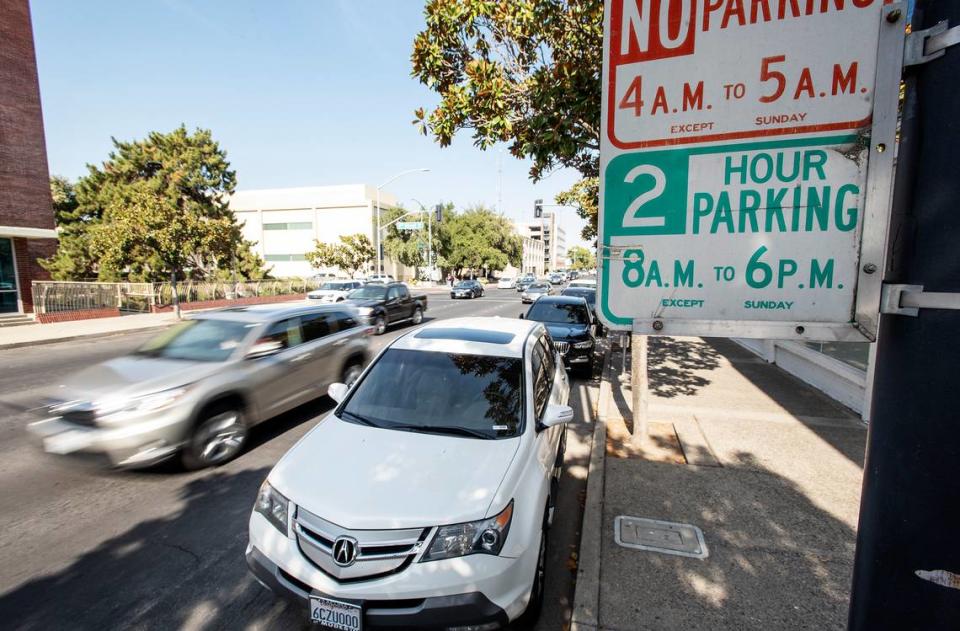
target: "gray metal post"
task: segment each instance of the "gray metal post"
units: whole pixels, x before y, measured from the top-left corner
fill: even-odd
[[[633,429],[632,440],[633,444],[639,444],[648,433],[648,372],[647,368],[648,350],[648,336],[644,335],[632,334],[631,345],[631,389],[633,408]]]

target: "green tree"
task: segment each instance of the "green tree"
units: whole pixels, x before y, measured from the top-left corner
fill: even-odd
[[[581,270],[592,269],[596,267],[596,259],[593,253],[589,250],[581,246],[571,246],[567,251],[567,256],[571,262],[571,267],[575,270]]]
[[[99,219],[98,215],[94,217],[87,214],[87,209],[81,209],[77,196],[77,186],[62,176],[52,176],[50,182],[55,221],[58,228],[58,250],[50,259],[41,259],[40,263],[50,272],[52,277],[57,280],[76,280],[96,278],[96,258],[90,254],[87,233],[87,228]]]
[[[445,256],[446,263],[459,275],[468,270],[473,273],[485,273],[495,270],[501,270],[509,264],[519,265],[522,254],[522,240],[515,232],[509,220],[482,206],[476,206],[454,216],[448,224],[450,235],[449,250]]]
[[[87,278],[95,273],[102,280],[130,279],[144,281],[167,280],[172,272],[178,276],[219,277],[227,270],[245,278],[263,277],[263,262],[244,239],[227,200],[236,187],[236,176],[219,145],[208,130],[197,129],[192,134],[182,125],[169,133],[151,132],[145,140],[124,142],[113,139],[114,149],[100,168],[88,164],[88,172],[75,185],[75,208],[65,204],[62,212],[57,213],[61,236],[57,254],[41,263],[58,279]],[[145,224],[162,232],[157,238],[145,235]],[[162,225],[163,221],[178,225],[174,228]]]
[[[425,135],[431,136],[442,146],[448,146],[459,130],[471,130],[474,145],[484,149],[506,141],[513,156],[533,160],[529,176],[535,181],[558,166],[577,169],[585,179],[599,176],[599,152],[603,0],[428,0],[425,9],[425,28],[413,39],[412,74],[441,97],[439,103],[430,110],[416,109],[414,122]],[[588,223],[583,238],[596,236],[596,199],[583,195],[597,188],[589,183],[580,185],[575,208]]]
[[[363,268],[374,259],[376,251],[370,240],[365,234],[357,233],[339,236],[340,243],[332,244],[315,241],[315,249],[305,255],[307,259],[314,267],[335,267],[345,272],[351,277],[359,270]]]

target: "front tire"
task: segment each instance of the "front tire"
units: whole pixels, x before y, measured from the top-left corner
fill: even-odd
[[[224,464],[235,457],[242,451],[247,439],[247,428],[242,410],[231,403],[211,408],[203,413],[181,453],[181,462],[186,469],[193,470]]]
[[[349,387],[353,387],[352,386],[363,372],[363,367],[362,363],[354,359],[345,367],[341,378],[343,383]]]
[[[422,323],[423,319],[423,313],[420,307],[416,307],[412,315],[411,319],[412,325],[418,325]]]
[[[382,315],[380,315],[375,318],[374,325],[376,335],[382,335],[386,332],[387,326],[385,317]]]

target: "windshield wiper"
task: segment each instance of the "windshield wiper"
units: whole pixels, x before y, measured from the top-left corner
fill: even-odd
[[[340,418],[344,419],[348,416],[351,421],[364,425],[374,427],[382,427],[371,420],[346,410],[341,410],[340,414]]]
[[[446,434],[451,435],[468,436],[483,439],[490,439],[494,438],[480,431],[458,426],[440,426],[409,424],[392,424],[387,428],[408,431],[420,431],[425,433]]]

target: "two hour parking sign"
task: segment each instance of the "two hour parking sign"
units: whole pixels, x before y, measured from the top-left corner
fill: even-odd
[[[848,340],[864,340],[871,336],[856,320],[867,177],[883,0],[606,0],[605,13],[599,238],[600,316],[611,328],[649,333]]]

